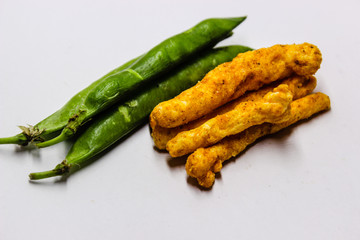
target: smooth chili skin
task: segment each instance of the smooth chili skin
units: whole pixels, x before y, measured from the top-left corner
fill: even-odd
[[[38,143],[37,147],[47,147],[72,137],[80,127],[82,125],[91,118],[114,104],[139,91],[140,87],[147,82],[157,78],[162,74],[172,70],[176,66],[202,51],[215,45],[222,40],[230,36],[233,29],[246,19],[246,17],[240,17],[236,18],[217,18],[207,19],[199,23],[190,29],[167,39],[159,44],[132,63],[129,67],[121,71],[111,74],[104,78],[87,93],[84,100],[81,105],[73,115],[68,119],[70,120],[59,136],[44,142]]]
[[[69,119],[77,113],[78,109],[83,103],[89,93],[100,84],[103,80],[109,76],[117,73],[127,68],[134,62],[139,58],[135,58],[115,69],[110,72],[98,80],[94,82],[74,96],[59,110],[47,118],[40,122],[36,126],[40,129],[46,129],[45,133],[47,134],[62,130],[68,123]]]
[[[196,84],[209,71],[221,63],[229,61],[239,53],[248,51],[253,49],[242,46],[229,46],[209,50],[201,54],[195,59],[187,63],[182,64],[174,71],[162,77],[154,87],[154,85],[140,92],[134,97],[124,103],[111,108],[103,114],[96,117],[89,125],[82,134],[78,136],[64,161],[58,165],[53,170],[37,173],[33,173],[29,175],[30,179],[35,180],[64,174],[78,169],[89,163],[98,154],[111,146],[116,142],[128,135],[135,129],[145,123],[148,119],[148,117],[154,107],[159,103],[175,96],[184,90]]]

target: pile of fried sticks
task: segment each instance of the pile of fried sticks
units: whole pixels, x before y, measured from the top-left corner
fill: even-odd
[[[196,179],[200,185],[209,189],[215,181],[215,174],[221,170],[223,162],[237,155],[260,137],[274,133],[300,120],[308,118],[316,113],[330,109],[330,101],[328,96],[322,93],[312,93],[316,86],[316,79],[314,75],[320,67],[322,56],[320,50],[314,45],[307,43],[301,44],[277,45],[240,54],[230,62],[222,64],[211,71],[199,82],[193,87],[183,92],[175,98],[161,103],[155,107],[150,116],[150,124],[155,145],[158,149],[167,150],[173,158],[188,155],[185,167],[188,174]]]

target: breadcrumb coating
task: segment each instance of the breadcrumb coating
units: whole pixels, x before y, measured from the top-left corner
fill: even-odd
[[[207,121],[197,128],[179,133],[172,139],[168,142],[166,148],[172,157],[178,157],[192,152],[201,147],[206,147],[216,143],[225,137],[236,134],[252,126],[261,124],[265,122],[277,123],[286,121],[290,111],[290,104],[293,98],[293,95],[286,84],[281,84],[272,91],[266,94],[261,101],[252,102],[250,101],[243,102],[237,105],[233,110],[217,116]]]
[[[239,103],[247,101],[259,101],[269,92],[281,84],[287,84],[289,88],[293,95],[294,100],[305,96],[310,93],[315,89],[316,85],[316,78],[313,76],[302,76],[294,75],[288,78],[274,82],[263,87],[256,91],[252,91],[247,93],[240,97],[216,109],[210,113],[187,124],[183,125],[173,128],[167,128],[161,127],[157,125],[153,126],[150,123],[152,130],[151,135],[153,139],[154,143],[157,148],[161,150],[165,150],[167,142],[174,138],[177,134],[181,132],[190,130],[200,126],[208,120],[217,116],[225,113],[234,109]]]
[[[223,139],[223,140],[216,144],[207,148],[199,148],[188,157],[185,167],[189,176],[196,178],[199,184],[204,187],[208,188],[213,185],[215,178],[215,173],[221,170],[223,162],[237,155],[245,149],[249,145],[256,141],[260,137],[277,132],[300,120],[308,118],[318,112],[330,109],[330,100],[328,96],[322,93],[316,93],[304,97],[294,101],[291,104],[290,118],[286,122],[275,124],[265,123],[257,126],[253,126],[238,134]]]
[[[263,48],[245,53],[241,53],[230,62],[224,63],[220,65],[211,71],[199,82],[193,87],[183,92],[173,99],[160,103],[155,107],[150,116],[150,121],[152,126],[159,125],[166,128],[172,128],[182,125],[199,118],[230,101],[237,98],[242,95],[247,91],[255,90],[259,89],[262,85],[297,74],[302,76],[313,75],[320,67],[322,56],[320,50],[314,45],[307,43],[302,44],[284,45],[277,45],[267,48]]]

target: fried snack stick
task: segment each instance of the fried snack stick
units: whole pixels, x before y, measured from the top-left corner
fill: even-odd
[[[261,125],[251,127],[240,133],[226,138],[220,142],[208,148],[200,148],[198,149],[188,157],[185,167],[189,176],[196,178],[199,184],[204,187],[208,188],[213,185],[215,178],[215,173],[221,170],[223,162],[237,155],[245,149],[249,145],[256,141],[257,139],[266,135],[275,133],[300,120],[308,118],[318,112],[330,109],[330,100],[328,96],[322,93],[315,93],[291,102],[291,111],[290,118],[288,121],[278,124],[273,124],[265,123]]]
[[[172,157],[178,157],[192,152],[201,147],[206,147],[214,144],[224,138],[224,137],[236,134],[252,126],[261,124],[265,122],[276,123],[286,121],[290,111],[290,104],[293,98],[293,95],[286,84],[281,84],[271,92],[268,92],[261,101],[253,102],[243,102],[239,104],[232,110],[224,114],[215,117],[207,121],[197,128],[179,133],[172,139],[168,142],[166,148]]]
[[[158,125],[168,128],[176,127],[185,124],[202,116],[232,100],[237,98],[242,95],[247,91],[259,89],[262,85],[297,74],[303,76],[308,75],[312,75],[319,69],[322,59],[320,51],[316,46],[307,43],[296,45],[275,45],[268,48],[264,48],[240,54],[231,61],[220,65],[211,71],[199,82],[193,87],[183,92],[176,97],[170,100],[161,103],[155,107],[150,116],[150,120],[153,126]]]
[[[293,100],[306,96],[314,90],[316,86],[316,78],[313,76],[301,76],[295,75],[290,77],[283,80],[280,80],[265,86],[256,91],[249,92],[238,98],[216,109],[210,113],[187,124],[178,127],[172,128],[163,128],[158,125],[154,126],[150,125],[152,129],[151,135],[153,139],[154,143],[157,148],[161,150],[165,150],[167,142],[174,138],[177,134],[181,132],[190,130],[200,126],[208,120],[218,115],[223,114],[229,111],[234,109],[239,103],[247,101],[258,101],[262,99],[266,94],[281,84],[287,84],[289,88],[293,95]]]

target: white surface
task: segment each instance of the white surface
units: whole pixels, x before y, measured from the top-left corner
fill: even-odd
[[[280,44],[309,42],[318,45],[323,54],[323,64],[317,74],[319,90],[331,96],[332,110],[254,145],[239,157],[225,165],[210,192],[202,190],[187,178],[183,161],[168,160],[168,155],[154,150],[147,126],[142,128],[125,141],[91,165],[62,182],[51,179],[31,184],[27,177],[29,172],[51,169],[64,158],[69,146],[63,143],[47,149],[27,151],[15,146],[0,146],[0,239],[144,239],[360,239],[360,202],[359,99],[359,64],[360,46],[358,1],[282,1],[278,0],[268,1],[130,1],[49,1],[1,0],[0,5],[0,136],[9,136],[18,133],[17,125],[34,124],[62,106],[70,97],[93,81],[124,62],[144,52],[164,39],[184,30],[209,17],[226,17],[247,15],[248,19],[235,30],[235,34],[221,44],[242,44],[257,48]]]

